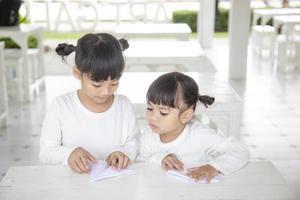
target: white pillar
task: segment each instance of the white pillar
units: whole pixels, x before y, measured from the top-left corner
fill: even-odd
[[[231,0],[231,6],[229,18],[229,75],[229,80],[242,80],[246,79],[247,67],[247,53],[248,41],[250,29],[250,16],[251,12],[250,7],[250,0]]]
[[[214,34],[214,30],[215,12],[215,0],[200,0],[199,6],[200,6],[198,13],[197,26],[198,38],[201,45],[204,49],[208,49],[212,47],[212,42]]]

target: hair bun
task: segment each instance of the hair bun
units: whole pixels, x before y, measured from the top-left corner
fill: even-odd
[[[129,44],[127,40],[123,38],[119,40],[119,42],[121,45],[122,51],[123,51],[129,48]]]
[[[62,43],[58,45],[55,50],[58,55],[63,56],[69,55],[71,53],[76,50],[76,47],[73,45],[69,45],[65,43]]]
[[[216,98],[205,95],[199,95],[198,99],[200,99],[198,100],[204,104],[207,109],[208,106],[206,105],[212,105],[214,103],[215,99]]]

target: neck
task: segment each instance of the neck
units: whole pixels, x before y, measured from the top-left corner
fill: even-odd
[[[105,103],[97,103],[95,102],[87,95],[85,93],[82,89],[79,89],[77,93],[79,99],[82,105],[90,111],[93,112],[97,113],[101,113],[107,111],[111,106],[113,102],[114,98],[113,94]]]
[[[169,143],[177,139],[182,133],[186,125],[187,124],[183,124],[183,125],[174,130],[174,131],[162,134],[159,135],[160,139],[162,143]]]

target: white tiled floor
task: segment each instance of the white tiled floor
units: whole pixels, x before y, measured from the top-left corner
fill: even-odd
[[[253,55],[249,46],[249,62],[246,82],[232,82],[233,86],[244,100],[243,116],[241,130],[241,137],[244,142],[248,144],[251,151],[253,160],[271,160],[286,179],[293,191],[300,197],[300,191],[296,189],[300,182],[300,71],[288,73],[277,72],[270,64],[269,60],[260,60]],[[46,92],[38,96],[32,103],[23,105],[17,104],[11,98],[9,108],[9,126],[5,129],[0,129],[0,180],[10,166],[15,165],[29,165],[38,164],[39,135],[46,108],[54,95],[63,93],[76,87],[69,78],[54,76],[47,76],[47,81]],[[214,62],[218,70],[217,77],[221,79],[227,79],[228,47],[228,41],[224,39],[216,39],[214,42],[214,48],[206,53],[214,57]],[[53,51],[46,54],[47,72],[48,75],[70,75],[70,67],[62,65],[60,58],[56,57]],[[193,71],[197,70],[197,66],[191,66],[190,70]]]

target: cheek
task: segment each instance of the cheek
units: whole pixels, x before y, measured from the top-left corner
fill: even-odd
[[[112,93],[115,93],[118,88],[118,85],[114,86],[113,86],[111,90]]]

